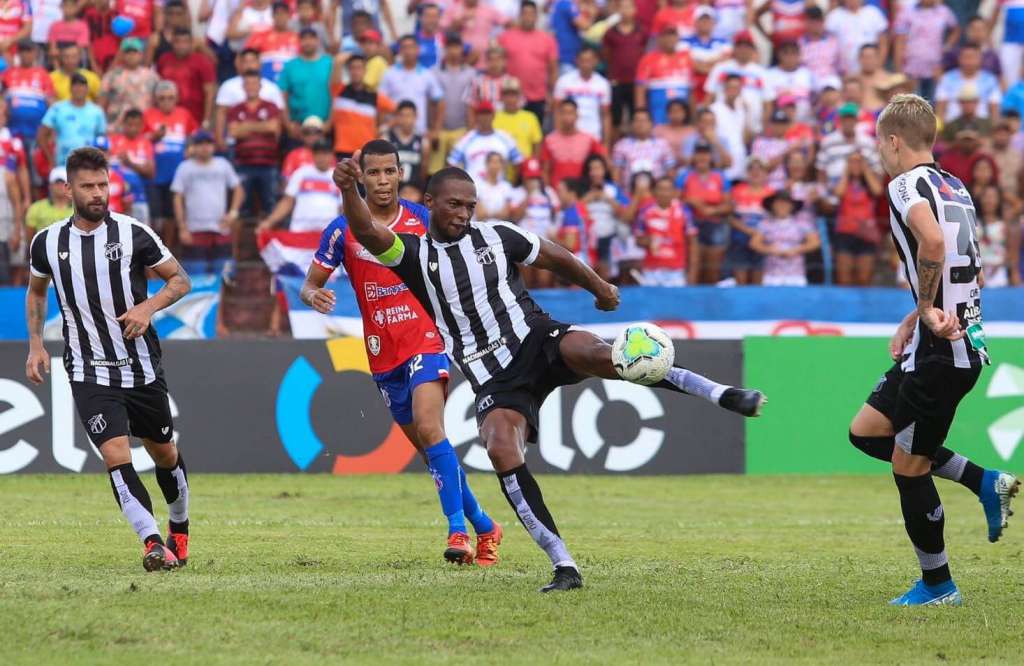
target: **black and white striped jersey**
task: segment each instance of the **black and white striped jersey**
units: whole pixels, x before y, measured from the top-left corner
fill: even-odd
[[[70,218],[40,231],[31,242],[31,271],[34,276],[53,279],[59,308],[63,316],[64,364],[70,380],[113,387],[129,388],[150,384],[161,374],[161,351],[155,330],[151,325],[143,335],[133,340],[125,340],[120,322],[116,318],[148,297],[145,271],[171,258],[171,254],[153,231],[133,218],[118,213],[109,213],[106,221],[90,233],[75,227]]]
[[[982,320],[980,292],[977,276],[981,266],[976,233],[976,214],[971,196],[960,180],[932,163],[919,165],[893,179],[887,188],[892,236],[916,302],[918,295],[917,242],[908,224],[910,208],[923,202],[928,204],[944,235],[946,249],[944,270],[934,306],[948,312],[955,312],[964,330]],[[913,339],[904,352],[903,369],[909,371],[923,361],[938,361],[961,368],[979,366],[989,360],[984,348],[976,349],[967,336],[959,340],[951,341],[937,337],[919,320]]]
[[[483,223],[474,221],[465,235],[459,241],[448,243],[438,241],[429,235],[397,234],[404,247],[399,255],[387,264],[398,274],[434,319],[445,343],[446,352],[460,368],[476,390],[509,365],[535,324],[548,319],[525,288],[516,264],[532,264],[540,250],[540,239],[533,233],[504,222]]]

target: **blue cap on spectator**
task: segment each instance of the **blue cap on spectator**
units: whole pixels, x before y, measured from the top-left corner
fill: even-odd
[[[104,135],[100,135],[95,138],[92,143],[92,147],[96,148],[105,152],[110,151],[110,146],[108,138]]]
[[[210,143],[214,142],[214,137],[208,130],[201,129],[194,132],[191,136],[191,141],[193,144],[206,143]]]

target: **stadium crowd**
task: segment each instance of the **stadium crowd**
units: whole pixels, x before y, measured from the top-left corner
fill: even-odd
[[[932,101],[941,120],[939,162],[968,186],[977,207],[977,234],[988,287],[1020,284],[1024,140],[1024,0],[999,0],[979,17],[979,0],[834,0],[828,5],[806,0],[411,0],[415,29],[399,35],[389,0],[205,0],[191,6],[181,0],[0,0],[3,103],[0,108],[0,146],[6,167],[0,180],[0,283],[24,283],[28,241],[35,232],[71,214],[62,165],[70,150],[89,144],[106,150],[112,161],[111,210],[131,214],[156,229],[192,273],[221,271],[246,231],[320,231],[339,213],[340,196],[331,179],[335,162],[379,135],[397,146],[402,166],[402,198],[419,201],[427,176],[448,163],[467,169],[478,182],[478,218],[508,219],[569,247],[602,274],[624,284],[896,284],[883,173],[874,141],[874,118],[892,94],[915,91]],[[531,286],[551,286],[550,276],[529,273]]]

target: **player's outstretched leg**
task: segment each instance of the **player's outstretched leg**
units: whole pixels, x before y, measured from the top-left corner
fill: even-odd
[[[554,574],[551,583],[541,588],[541,592],[564,591],[582,587],[582,579],[578,567],[569,552],[546,505],[538,484],[528,469],[523,454],[528,428],[526,418],[519,412],[503,408],[495,408],[486,414],[480,428],[481,438],[487,448],[490,459],[498,477],[503,494],[534,541],[548,556],[554,568]]]
[[[187,565],[189,537],[189,491],[187,471],[183,459],[174,442],[158,443],[149,440],[143,440],[147,450],[156,463],[155,474],[157,481],[168,507],[169,520],[168,527],[167,545],[176,557],[180,566]]]
[[[131,462],[128,436],[118,436],[104,442],[99,448],[107,465],[109,478],[116,502],[127,520],[144,544],[144,553],[143,566],[148,571],[167,569],[177,566],[176,556],[164,544],[154,517],[150,496]]]
[[[758,417],[767,399],[760,391],[733,387],[718,383],[693,371],[675,365],[664,380],[652,386],[703,398],[713,404],[748,417]],[[623,379],[613,365],[610,345],[595,335],[584,331],[572,331],[564,336],[560,344],[560,351],[566,364],[579,375],[611,379]]]
[[[935,476],[956,482],[967,488],[977,496],[983,508],[988,530],[988,540],[993,543],[998,541],[1012,514],[1011,501],[1018,493],[1021,483],[1012,475],[998,470],[982,468],[960,454],[944,446],[938,449],[931,462],[931,473]],[[850,442],[860,451],[881,461],[888,462],[892,460],[895,444],[892,424],[889,417],[873,405],[865,404],[854,418],[849,431]]]

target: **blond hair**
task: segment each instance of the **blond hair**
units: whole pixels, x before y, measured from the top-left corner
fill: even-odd
[[[881,138],[894,134],[905,142],[910,149],[923,150],[931,149],[935,141],[937,129],[937,119],[929,102],[916,94],[901,94],[894,96],[878,117],[876,134]]]

